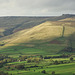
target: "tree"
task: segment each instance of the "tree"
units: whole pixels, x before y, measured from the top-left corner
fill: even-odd
[[[43,57],[44,56],[40,55],[40,58],[43,59]]]
[[[16,68],[20,70],[23,69],[24,69],[24,65],[17,65]]]
[[[72,58],[71,56],[70,61],[73,61],[73,57]]]
[[[53,64],[57,64],[55,65],[59,64],[57,60],[53,62],[55,63]]]
[[[52,75],[55,75],[55,71],[52,71]]]
[[[27,59],[27,56],[19,56],[19,60],[24,61]]]
[[[60,64],[63,64],[65,62],[61,61],[60,60]]]
[[[34,62],[38,63],[40,63],[38,62],[42,60],[39,58],[34,58]]]
[[[27,61],[28,63],[32,62],[32,58],[28,58]]]
[[[46,74],[46,71],[44,70],[40,72]]]
[[[9,74],[2,71],[0,71],[0,75],[9,75]]]

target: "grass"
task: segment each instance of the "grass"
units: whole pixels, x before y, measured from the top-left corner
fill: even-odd
[[[14,54],[12,55],[16,54],[20,55],[21,54],[28,54],[26,55],[31,54],[42,54],[40,55],[44,54],[42,55],[47,54],[55,54],[59,52],[60,50],[64,48],[64,46],[60,45],[61,46],[54,44],[38,44],[40,45],[36,44],[36,46],[32,47],[18,46],[14,46],[1,50],[0,51],[1,55],[2,53],[5,54],[11,54],[9,55]]]
[[[2,53],[5,54],[11,55],[11,58],[13,56],[14,57],[18,57],[20,55],[26,54],[26,55],[30,54],[28,55],[36,55],[34,54],[39,55],[37,54],[41,55],[45,55],[52,54],[50,55],[56,54],[60,53],[58,54],[62,53],[60,51],[64,49],[67,45],[66,40],[68,39],[66,38],[59,38],[55,39],[52,41],[57,40],[61,42],[61,44],[56,44],[52,43],[54,44],[50,43],[50,41],[49,40],[42,42],[40,40],[36,41],[32,41],[29,43],[24,43],[20,44],[17,46],[12,46],[5,48],[1,50],[0,51],[1,55]],[[74,45],[73,43],[73,47],[75,47]]]
[[[15,75],[44,75],[44,74],[37,72],[27,72],[23,71],[21,72],[20,70],[18,74],[16,74],[16,72],[12,74]],[[10,73],[11,73],[11,72],[10,71]]]
[[[70,35],[74,33],[75,32],[75,28],[71,26],[66,25],[66,21],[65,23],[63,22],[55,21],[57,22],[46,22],[34,27],[27,30],[23,30],[11,35],[6,37],[6,39],[4,38],[3,42],[5,42],[5,45],[1,47],[0,45],[1,50],[0,48],[0,53],[8,54],[12,55],[11,54],[15,55],[13,54],[44,54],[42,55],[48,54],[46,55],[51,54],[56,54],[61,52],[62,54],[61,50],[62,50],[66,47],[67,47],[68,42],[67,42]],[[62,27],[63,24],[67,26],[65,26],[64,36],[65,37],[61,38],[63,29],[63,25]],[[75,45],[74,41],[73,42],[72,40],[73,46],[74,49]],[[51,43],[51,41],[55,42],[56,40],[56,43]],[[71,37],[74,39],[75,36]],[[57,43],[58,42],[60,43]]]
[[[65,24],[64,25],[67,23],[61,22],[47,22],[43,23],[39,25],[29,29],[30,30],[25,31],[27,30],[23,30],[19,32],[8,37],[6,38],[8,39],[4,38],[5,43],[6,41],[8,46],[13,45],[11,44],[16,45],[18,43],[23,43],[35,40],[45,40],[49,38],[51,40],[58,37],[61,37],[62,35],[63,26],[61,25]],[[75,28],[70,26],[68,26],[66,24],[65,29],[65,33],[64,36],[67,36],[75,32]],[[60,24],[60,25],[59,26],[59,24]],[[12,37],[11,38],[11,36],[12,36]],[[9,44],[10,44],[11,45],[9,45]]]
[[[45,74],[41,73],[42,70],[46,70],[47,74],[46,75],[48,75],[48,74],[51,75],[51,72],[54,71],[55,71],[56,74],[65,75],[73,75],[74,72],[75,74],[75,63],[68,63],[70,64],[65,64],[53,65],[45,67],[42,69],[41,68],[31,68],[30,71],[21,70],[9,71],[8,72],[13,74],[14,75],[19,75],[17,74],[22,75],[36,75],[34,74],[38,75],[41,74],[39,75],[43,75]],[[34,70],[34,69],[35,69],[35,73]],[[23,62],[22,61],[22,63],[23,63]],[[14,64],[15,64],[15,63],[14,62]]]
[[[58,20],[61,21],[75,21],[75,18],[65,18],[67,19]]]
[[[20,64],[21,63],[22,64],[27,62],[25,61],[21,61],[23,62],[17,62],[7,63],[10,64]]]

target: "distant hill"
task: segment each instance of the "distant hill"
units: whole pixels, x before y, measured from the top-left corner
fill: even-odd
[[[57,16],[49,17],[45,16],[44,18],[44,16],[40,17],[33,17],[19,16],[10,16],[4,17],[0,17],[0,30],[1,28],[0,33],[0,37],[7,36],[14,33],[19,31],[25,29],[31,28],[35,26],[45,22],[48,21],[56,21],[64,19],[69,18],[75,17],[75,15],[69,14],[64,14],[61,16]]]

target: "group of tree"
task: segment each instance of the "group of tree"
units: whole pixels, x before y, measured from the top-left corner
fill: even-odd
[[[69,55],[61,54],[63,55],[55,56],[45,56],[44,59],[56,58],[67,58],[71,56]]]
[[[6,55],[0,54],[0,60],[2,60],[8,58],[8,55]]]
[[[25,64],[19,64],[21,65],[16,65],[15,67],[16,69],[21,70],[25,68]]]
[[[27,59],[28,64],[30,62],[34,62],[39,63],[42,59],[38,57],[33,58],[31,57]]]
[[[44,70],[42,71],[40,72],[46,74],[48,73]],[[52,71],[51,74],[54,75],[55,75],[55,71]]]
[[[4,71],[0,71],[0,75],[13,75],[11,74],[5,73]]]
[[[60,64],[71,63],[69,62],[74,60],[74,58],[72,57],[70,57],[70,60],[66,61],[59,61],[55,60],[54,63],[54,64],[58,65],[56,64]]]
[[[22,61],[24,61],[29,57],[25,56],[19,56],[19,60]]]
[[[0,68],[4,66],[3,65],[10,62],[14,62],[18,60],[17,59],[9,57],[6,55],[2,55],[1,53],[0,58]]]

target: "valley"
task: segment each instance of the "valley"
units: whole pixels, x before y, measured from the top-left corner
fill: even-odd
[[[46,17],[34,17],[18,16],[14,16],[0,17],[0,74],[7,75],[42,75],[75,75],[75,15],[74,15],[64,14],[60,16]]]

